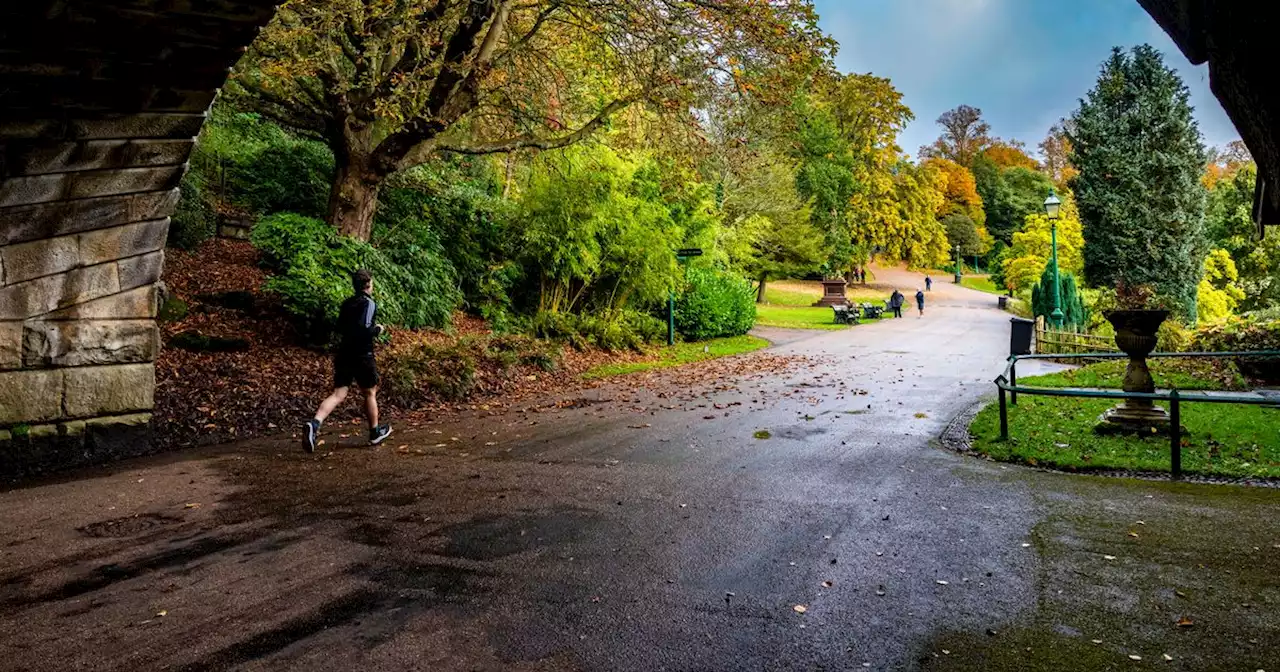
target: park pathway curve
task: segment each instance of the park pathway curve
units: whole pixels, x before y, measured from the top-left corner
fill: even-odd
[[[957,455],[932,445],[950,418],[986,394],[1008,350],[1008,315],[995,309],[995,298],[937,279],[925,313],[797,338],[758,354],[622,379],[569,397],[496,413],[485,409],[437,424],[402,428],[378,451],[354,446],[360,428],[330,438],[332,453],[304,457],[288,437],[134,462],[0,493],[0,641],[7,669],[184,670],[929,670],[1272,669],[1280,653],[1280,491],[1055,475]],[[912,294],[923,276],[884,268],[877,276]]]

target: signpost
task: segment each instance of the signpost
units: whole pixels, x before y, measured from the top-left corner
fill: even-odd
[[[669,291],[668,312],[668,345],[674,345],[674,290]],[[703,255],[702,249],[698,248],[682,248],[676,251],[677,262],[682,264],[689,258]]]

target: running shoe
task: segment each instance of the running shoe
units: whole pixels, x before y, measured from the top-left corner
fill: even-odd
[[[316,448],[321,423],[314,418],[306,423],[305,428],[306,435],[304,448],[307,453],[314,453]]]
[[[371,445],[377,445],[387,438],[392,432],[392,427],[388,424],[382,424],[371,428],[369,441]]]

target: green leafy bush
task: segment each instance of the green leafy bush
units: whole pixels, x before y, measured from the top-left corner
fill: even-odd
[[[192,250],[215,234],[216,228],[216,215],[212,201],[202,184],[201,178],[194,172],[187,172],[180,185],[180,199],[170,221],[170,225],[166,244],[171,247],[186,250]]]
[[[374,274],[376,291],[380,297],[379,305],[387,304],[388,316],[396,315],[396,324],[407,327],[441,327],[449,323],[452,312],[462,300],[456,271],[448,259],[439,238],[431,227],[420,221],[410,220],[402,223],[396,230],[376,239],[366,260],[366,267]]]
[[[502,362],[505,366],[518,365],[536,366],[546,371],[556,370],[561,365],[561,352],[559,346],[551,342],[520,334],[503,334],[489,337],[485,350],[488,357]]]
[[[477,362],[469,342],[460,342],[456,344],[441,344],[419,343],[390,350],[382,357],[383,378],[387,387],[396,400],[407,405],[415,405],[428,401],[434,396],[444,400],[455,401],[465,398],[475,387]]]
[[[1183,352],[1189,349],[1192,341],[1193,333],[1179,321],[1171,319],[1161,324],[1157,333],[1157,352]]]
[[[304,331],[317,343],[328,340],[341,303],[351,294],[350,275],[362,267],[370,270],[374,277],[374,295],[379,307],[378,319],[385,324],[411,328],[445,326],[459,300],[453,268],[444,257],[437,240],[423,227],[406,227],[400,234],[384,241],[384,249],[338,234],[324,222],[292,213],[277,213],[263,218],[253,230],[250,241],[262,252],[264,263],[278,273],[265,284],[265,289],[280,296],[286,309],[298,318]]]
[[[296,212],[317,217],[325,212],[335,164],[332,153],[324,143],[292,134],[254,113],[239,112],[223,104],[216,104],[203,128],[191,156],[189,176],[205,188],[206,196],[214,196],[225,205],[252,210],[256,213]]]
[[[1192,340],[1195,351],[1242,352],[1264,350],[1280,350],[1280,321],[1264,319],[1233,317],[1221,322],[1198,328]],[[1280,382],[1280,360],[1251,357],[1237,358],[1237,364],[1243,373],[1267,383]]]
[[[331,152],[321,143],[284,137],[268,145],[235,166],[232,172],[235,193],[244,205],[260,213],[293,212],[311,216],[321,216],[326,212],[330,186],[334,169],[334,161]]]
[[[730,273],[713,269],[695,267],[689,269],[687,286],[675,303],[675,322],[677,330],[687,339],[697,340],[745,334],[755,324],[755,297],[749,282]]]
[[[518,367],[536,367],[545,371],[552,371],[559,367],[561,358],[559,347],[552,343],[521,335],[501,335],[497,336],[467,336],[452,342],[436,343],[417,341],[392,347],[381,356],[385,383],[396,402],[408,405],[415,405],[434,400],[459,401],[476,391],[484,371],[489,372],[483,379],[490,381],[508,376]]]
[[[271,270],[283,272],[300,257],[314,256],[322,248],[334,243],[338,237],[332,227],[321,220],[293,213],[279,213],[262,218],[252,230],[250,239],[253,245],[260,251],[263,264]]]
[[[520,275],[509,272],[520,268],[508,262],[516,253],[509,224],[512,214],[512,202],[501,197],[501,185],[491,160],[468,157],[437,160],[394,175],[380,192],[374,235],[375,241],[387,232],[396,230],[406,222],[421,221],[437,233],[448,258],[457,271],[465,300],[469,307],[483,315],[490,310],[502,311],[511,302],[506,295]]]
[[[540,311],[530,319],[530,329],[533,334],[541,338],[565,342],[580,350],[593,346],[612,351],[629,349],[640,350],[645,344],[656,341],[665,336],[665,326],[660,320],[644,314],[632,311],[621,311],[604,315],[579,314],[551,311]]]

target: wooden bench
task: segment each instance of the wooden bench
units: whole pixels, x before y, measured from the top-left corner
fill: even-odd
[[[871,319],[880,319],[886,310],[886,306],[879,306],[869,303],[865,303],[861,305],[862,311],[862,315]]]

